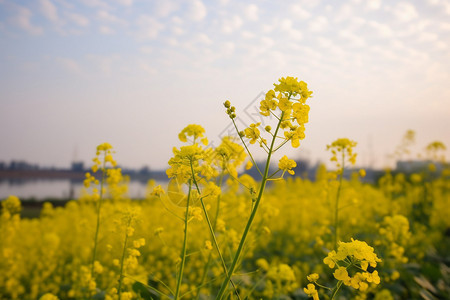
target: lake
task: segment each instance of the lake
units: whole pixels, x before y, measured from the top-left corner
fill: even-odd
[[[35,180],[6,180],[0,181],[0,199],[4,199],[10,195],[14,195],[22,199],[29,199],[44,200],[48,198],[65,200],[72,199],[77,199],[79,196],[83,187],[83,182],[78,180],[62,179],[37,179]],[[128,185],[129,189],[128,193],[130,197],[134,199],[141,198],[145,198],[147,186],[146,182],[135,180],[131,180]],[[156,182],[164,187],[167,185],[167,182]]]

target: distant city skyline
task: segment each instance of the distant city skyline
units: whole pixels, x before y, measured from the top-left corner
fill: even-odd
[[[306,126],[306,137],[297,150],[286,146],[277,155],[287,154],[290,158],[327,162],[330,156],[324,148],[339,137],[347,137],[358,142],[357,166],[383,168],[394,163],[387,155],[393,153],[407,129],[417,131],[417,139],[413,151],[420,154],[430,141],[440,140],[447,146],[446,157],[450,158],[450,23],[450,1],[442,0],[411,1],[353,0],[335,2],[322,0],[296,1],[221,1],[181,0],[174,1],[92,0],[69,1],[65,0],[0,0],[0,106],[0,161],[23,160],[46,166],[67,167],[75,158],[88,166],[98,144],[109,141],[116,151],[115,157],[119,164],[129,168],[137,168],[146,165],[153,169],[165,169],[174,146],[180,146],[177,135],[185,126],[192,123],[203,125],[212,144],[219,145],[219,138],[230,124],[222,104],[226,100],[231,100],[244,124],[250,124],[255,117],[248,109],[258,109],[258,96],[270,90],[279,77],[293,76],[305,81],[313,92],[309,122]]]

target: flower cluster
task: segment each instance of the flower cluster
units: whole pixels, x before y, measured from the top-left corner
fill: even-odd
[[[336,279],[343,282],[346,286],[350,286],[361,291],[367,290],[369,283],[380,284],[380,278],[378,275],[378,271],[373,270],[381,260],[376,255],[373,248],[369,246],[366,242],[352,239],[350,243],[340,242],[337,252],[333,250],[328,255],[323,261],[326,264],[332,269],[337,267],[333,274]]]
[[[285,154],[279,161],[278,168],[283,171],[283,175],[286,170],[289,174],[294,175],[295,173],[292,169],[296,167],[297,165],[297,164],[294,160],[290,159],[289,160]]]
[[[347,138],[339,138],[333,142],[329,145],[327,145],[327,150],[330,150],[332,154],[330,161],[335,162],[338,169],[338,173],[343,172],[344,165],[346,160],[353,165],[356,163],[356,159],[357,153],[353,152],[353,148],[356,147],[357,143]],[[338,153],[343,158],[338,158]]]
[[[267,92],[264,99],[260,103],[260,114],[264,116],[274,115],[280,122],[280,128],[284,130],[284,137],[286,141],[291,141],[292,147],[296,148],[300,146],[300,140],[305,138],[305,125],[308,121],[308,116],[310,108],[306,103],[306,100],[311,96],[312,92],[308,90],[306,83],[295,78],[287,76],[289,77],[279,79],[279,84],[274,84],[275,88]],[[262,143],[265,140],[260,137],[259,131],[252,130],[253,134],[249,136],[246,134],[245,136],[253,141],[259,138]],[[270,132],[271,127],[266,127],[266,131]],[[249,127],[259,126],[259,124],[253,124]],[[276,109],[279,109],[279,113],[275,114]]]
[[[104,143],[97,146],[96,151],[96,156],[91,160],[95,163],[91,168],[92,173],[88,171],[85,175],[84,186],[87,190],[92,185],[97,186],[92,189],[92,195],[85,195],[85,200],[89,199],[96,200],[100,199],[100,192],[103,196],[107,192],[109,197],[112,199],[120,199],[124,197],[128,191],[128,177],[122,175],[122,169],[117,167],[117,163],[112,156],[113,152],[113,147],[108,143]],[[102,174],[97,175],[98,170]],[[98,179],[101,178],[102,182]],[[96,188],[99,186],[100,184],[100,188]]]

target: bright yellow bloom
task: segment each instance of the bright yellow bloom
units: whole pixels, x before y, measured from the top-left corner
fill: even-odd
[[[257,123],[255,124],[251,124],[250,127],[249,127],[244,130],[244,134],[246,138],[250,139],[250,144],[254,144],[259,138],[260,136],[260,132],[258,128],[257,128],[260,124],[261,123]]]
[[[283,171],[283,173],[287,171],[289,174],[294,175],[295,173],[292,169],[293,167],[294,169],[297,165],[295,161],[291,159],[288,159],[288,158],[285,154],[280,160],[278,165],[279,169]]]
[[[158,197],[165,193],[164,189],[160,186],[162,185],[159,185],[155,187],[152,192],[151,195],[158,196]]]
[[[346,281],[350,279],[347,271],[345,267],[339,267],[333,274],[334,277],[338,280],[342,281]]]
[[[334,268],[335,264],[335,262],[334,257],[336,256],[336,252],[334,250],[330,252],[329,252],[327,257],[325,258],[324,258],[323,262],[329,266],[330,268]]]
[[[10,195],[8,198],[1,202],[3,210],[9,212],[11,215],[20,213],[21,209],[21,203],[18,197],[17,196]]]
[[[43,295],[38,299],[41,300],[59,300],[59,298],[51,293],[47,293]]]
[[[211,250],[213,249],[211,241],[207,240],[206,242],[205,240],[205,244],[204,248],[207,250]]]
[[[309,297],[313,297],[314,300],[319,300],[318,293],[316,289],[315,290],[315,285],[311,283],[309,283],[306,288],[303,289],[304,291]]]
[[[298,79],[293,77],[287,76],[286,78],[282,77],[283,78],[279,79],[279,84],[274,84],[275,88],[274,90],[285,94],[290,94],[294,96],[300,95],[301,97],[301,101],[305,101],[311,96],[312,92],[308,90],[307,85],[306,83],[302,81],[298,81]]]
[[[187,126],[179,133],[179,135],[178,136],[181,142],[187,142],[187,137],[192,137],[193,139],[193,143],[196,143],[197,138],[201,138],[204,137],[205,130],[202,126],[195,124],[191,124]],[[206,138],[203,138],[201,142],[205,145],[209,144]]]
[[[360,169],[359,172],[360,177],[364,178],[366,175],[366,171],[364,169]]]
[[[313,273],[309,275],[308,274],[307,279],[308,281],[313,282],[317,281],[319,279],[319,275],[317,273]]]

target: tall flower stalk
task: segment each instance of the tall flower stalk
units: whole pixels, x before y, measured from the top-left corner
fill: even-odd
[[[96,259],[97,253],[98,243],[98,239],[100,227],[101,215],[101,210],[104,194],[104,186],[106,181],[107,175],[107,171],[106,166],[108,162],[112,167],[116,167],[116,162],[112,156],[112,146],[108,143],[104,143],[97,146],[96,152],[96,156],[93,160],[94,164],[91,169],[94,174],[100,169],[101,173],[101,178],[100,182],[92,175],[88,172],[84,181],[84,186],[88,189],[93,182],[96,186],[100,185],[100,191],[94,188],[93,191],[93,198],[96,202],[96,226],[94,238],[94,243],[91,264],[91,274],[93,277],[94,271],[94,267]],[[102,156],[102,160],[98,159]]]
[[[340,211],[339,203],[343,181],[345,166],[346,158],[353,166],[355,163],[357,154],[353,152],[353,148],[358,144],[354,141],[350,140],[347,138],[339,138],[329,145],[327,145],[327,150],[330,150],[332,154],[331,161],[336,163],[337,168],[336,172],[339,177],[338,185],[334,207],[334,228],[333,241],[334,249],[337,250],[339,239],[339,209]]]
[[[263,138],[258,128],[262,123],[252,124],[243,131],[239,131],[235,120],[236,116],[235,109],[228,100],[224,104],[228,114],[232,121],[234,126],[238,132],[242,142],[251,159],[261,176],[261,183],[254,202],[252,209],[241,238],[239,244],[225,278],[215,299],[222,299],[227,289],[233,274],[241,258],[246,241],[263,196],[267,181],[273,180],[273,176],[281,170],[283,174],[287,171],[292,174],[294,173],[292,169],[296,165],[294,161],[290,160],[286,157],[283,157],[278,164],[279,169],[273,174],[269,174],[269,169],[272,155],[289,141],[291,141],[292,146],[296,148],[300,145],[300,140],[304,138],[304,124],[308,122],[309,106],[305,104],[311,93],[307,88],[307,84],[304,82],[292,77],[288,77],[279,79],[279,84],[274,84],[276,89],[268,91],[265,97],[260,104],[260,114],[267,117],[273,115],[277,120],[275,129],[272,133],[272,129],[268,124],[264,129],[271,137],[270,142]],[[267,154],[267,157],[263,173],[259,169],[244,139],[245,137],[251,145],[258,142]],[[284,136],[277,135],[282,129],[284,132]]]

